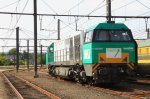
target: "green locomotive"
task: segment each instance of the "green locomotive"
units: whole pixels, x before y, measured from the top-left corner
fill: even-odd
[[[125,79],[126,76],[136,69],[137,61],[137,45],[134,39],[130,30],[125,24],[119,23],[100,23],[87,29],[85,33],[81,33],[70,38],[52,43],[48,48],[47,54],[46,57],[46,62],[48,65],[49,74],[55,76],[60,76],[68,79],[72,79],[78,82],[102,83],[115,83],[120,82],[120,81]]]

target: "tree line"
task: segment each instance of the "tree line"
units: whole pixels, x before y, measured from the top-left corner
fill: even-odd
[[[0,66],[15,65],[16,63],[16,48],[13,48],[9,50],[8,53],[1,53],[0,56]],[[27,63],[28,56],[28,52],[25,51],[25,50],[21,53],[19,53],[19,64],[22,65],[26,65]],[[33,54],[34,53],[29,53],[29,64],[31,65],[32,63],[32,66],[34,62],[33,57],[34,59]],[[41,58],[39,53],[37,56],[37,64],[40,64],[41,62]],[[45,60],[45,54],[43,54],[42,57],[42,64],[46,64],[45,63],[46,58]]]

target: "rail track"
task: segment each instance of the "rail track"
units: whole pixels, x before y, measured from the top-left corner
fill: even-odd
[[[7,81],[8,83],[16,94],[19,99],[32,99],[30,98],[38,99],[42,99],[40,98],[45,99],[59,99],[61,98],[57,96],[37,86],[21,78],[10,73],[2,73],[4,77]]]
[[[150,99],[150,90],[147,89],[147,90],[142,89],[138,88],[130,87],[133,86],[129,84],[131,83],[127,83],[124,85],[125,84],[121,84],[113,86],[108,86],[106,85],[102,86],[104,85],[93,86],[85,85],[86,87],[89,86],[88,87],[93,89],[96,90],[109,94],[114,95],[120,96],[132,99]],[[47,73],[39,71],[39,73],[46,74],[47,76]],[[144,85],[146,86],[150,88],[148,85]],[[60,80],[63,81],[65,80]]]
[[[149,84],[150,86],[150,80],[146,80],[138,79],[137,80],[136,82],[145,84]]]
[[[99,91],[103,93],[106,93],[112,95],[119,96],[132,99],[150,99],[150,89],[149,85],[146,84],[146,85],[138,83],[135,87],[131,87],[135,85],[135,83],[126,82],[125,84],[121,84],[113,86],[109,86],[103,85],[105,86],[101,85],[95,86],[90,86],[86,84],[84,86],[88,87],[91,91],[91,89]],[[48,76],[48,73],[42,71],[38,71],[38,73],[40,73],[44,75],[47,75],[46,78],[50,78],[50,79],[52,78]],[[143,87],[139,87],[140,85],[145,86],[145,88]],[[67,81],[65,80],[61,80],[57,79],[60,81]],[[149,89],[144,89],[147,87],[149,87]],[[77,84],[77,85],[82,86],[81,84]],[[73,82],[68,81],[71,83]],[[26,82],[25,80],[24,82]]]
[[[131,88],[130,86],[128,87],[129,86],[117,85],[119,86],[115,85],[117,86],[108,86],[110,87],[106,86],[108,87],[104,86],[99,86],[101,87],[97,86],[93,86],[92,88],[98,90],[99,90],[106,93],[110,94],[117,95],[125,97],[132,99],[150,99],[150,91],[147,91],[136,88]]]
[[[146,78],[129,78],[127,81],[131,83],[137,83],[142,84],[146,84],[150,85],[150,79]]]

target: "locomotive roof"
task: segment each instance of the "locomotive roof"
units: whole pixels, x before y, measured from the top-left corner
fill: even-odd
[[[125,30],[129,28],[124,24],[122,23],[100,23],[87,29],[87,31],[93,30],[96,29],[125,29]]]

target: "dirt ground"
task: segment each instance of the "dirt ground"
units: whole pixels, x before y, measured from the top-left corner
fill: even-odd
[[[4,79],[2,74],[0,72],[0,99],[17,99],[17,98],[7,83]]]
[[[124,98],[117,96],[112,95],[101,92],[97,90],[92,89],[89,87],[83,86],[79,84],[71,82],[72,81],[66,81],[59,79],[58,79],[48,76],[48,74],[44,74],[38,73],[39,78],[34,78],[33,75],[34,75],[33,71],[26,71],[28,70],[22,71],[22,70],[17,73],[13,71],[11,71],[11,73],[15,73],[14,74],[23,78],[39,86],[40,87],[41,87],[54,94],[55,94],[63,99],[124,99]]]

